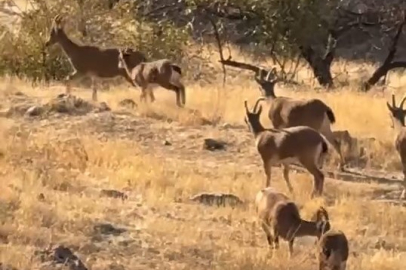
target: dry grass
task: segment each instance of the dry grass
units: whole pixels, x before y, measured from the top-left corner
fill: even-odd
[[[190,110],[176,109],[174,94],[160,89],[156,91],[157,103],[140,107],[138,112],[120,113],[119,100],[131,97],[138,102],[139,92],[124,88],[100,93],[99,99],[108,103],[112,107],[114,116],[110,113],[71,117],[57,117],[35,120],[24,118],[0,118],[0,171],[0,262],[10,264],[20,269],[38,269],[41,263],[34,251],[44,249],[50,244],[66,244],[74,250],[90,269],[315,269],[314,239],[308,238],[297,239],[296,254],[290,261],[287,257],[287,245],[282,242],[281,249],[272,254],[267,247],[265,236],[256,224],[252,202],[256,192],[263,186],[264,175],[250,135],[244,128],[227,130],[203,125],[203,118],[225,122],[235,125],[243,125],[243,100],[247,98],[252,105],[258,96],[257,86],[245,78],[240,78],[223,88],[220,83],[204,88],[190,83],[187,92],[187,106]],[[292,174],[297,201],[302,206],[303,216],[308,219],[319,205],[325,205],[330,213],[333,227],[344,230],[350,241],[349,269],[366,270],[403,269],[406,260],[405,211],[403,207],[375,203],[370,200],[373,193],[388,187],[375,184],[349,183],[327,179],[324,199],[310,200],[311,180],[308,174]],[[399,162],[392,146],[393,136],[385,103],[390,94],[357,94],[352,83],[336,92],[324,93],[309,90],[277,87],[277,95],[321,98],[333,108],[338,120],[335,129],[348,129],[352,135],[377,138],[376,148],[368,150],[375,154],[370,166],[379,165],[388,170],[399,169]],[[16,102],[14,94],[19,91],[35,102],[44,103],[64,89],[59,85],[48,89],[34,88],[23,81],[4,79],[0,82],[1,110],[5,110]],[[247,207],[233,209],[210,207],[187,203],[186,199],[191,195],[202,191],[225,191],[234,193],[247,202]],[[201,149],[202,138],[220,136],[233,142],[232,149],[222,152],[212,153]],[[128,231],[118,236],[104,236],[94,231],[94,226],[101,222],[109,222]],[[99,196],[100,189],[125,190],[130,197],[124,201]],[[287,193],[279,169],[275,169],[272,185]],[[76,94],[90,101],[91,92],[76,90]],[[391,86],[403,85],[394,73],[391,77]],[[161,144],[164,139],[171,141],[172,147]],[[112,268],[119,263],[124,268]],[[264,115],[264,123],[269,123]]]

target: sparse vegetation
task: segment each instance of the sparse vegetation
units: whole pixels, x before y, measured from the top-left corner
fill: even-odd
[[[335,87],[327,90],[314,87],[321,82],[314,69],[295,59],[303,48],[297,46],[312,25],[300,28],[306,21],[305,10],[318,14],[313,1],[268,1],[271,6],[256,0],[210,2],[199,0],[176,1],[175,10],[168,9],[163,22],[164,12],[156,13],[158,3],[171,4],[169,0],[128,1],[124,0],[56,1],[34,0],[34,5],[42,8],[25,10],[19,22],[25,26],[21,32],[13,33],[7,28],[0,36],[0,184],[0,269],[58,269],[64,258],[69,256],[68,266],[95,270],[114,269],[182,269],[254,270],[317,269],[319,251],[314,238],[296,237],[294,257],[288,258],[288,245],[282,241],[279,249],[271,253],[255,212],[255,196],[264,186],[265,174],[252,137],[244,123],[244,99],[253,105],[260,94],[257,84],[249,74],[227,68],[227,83],[223,85],[217,50],[195,33],[212,27],[200,25],[207,13],[214,17],[217,24],[235,28],[235,35],[225,35],[224,27],[218,31],[228,43],[233,60],[267,67],[275,60],[278,76],[286,81],[294,78],[295,84],[276,84],[276,92],[282,96],[307,99],[316,98],[326,103],[334,113],[336,121],[332,130],[347,130],[356,140],[353,147],[356,155],[364,163],[354,163],[347,173],[336,171],[337,156],[330,153],[322,172],[326,174],[323,196],[309,199],[312,188],[311,176],[298,170],[295,179],[294,201],[303,219],[308,220],[322,206],[329,212],[331,228],[345,233],[349,247],[347,269],[368,270],[399,270],[404,268],[406,257],[406,209],[398,202],[399,184],[403,182],[402,164],[394,145],[396,133],[392,128],[387,106],[392,90],[396,96],[403,96],[406,83],[402,71],[391,71],[383,86],[373,85],[369,92],[360,92],[358,87],[374,73],[377,65],[338,58],[338,48],[332,62],[326,59]],[[97,103],[89,101],[90,87],[76,88],[73,95],[60,95],[66,88],[61,79],[71,72],[58,46],[44,54],[42,48],[47,39],[52,20],[58,12],[68,17],[67,32],[82,41],[101,46],[133,47],[145,53],[148,58],[168,58],[174,61],[182,61],[188,100],[184,108],[177,107],[170,92],[157,89],[155,93],[159,98],[152,104],[137,104],[140,91],[128,91],[119,82],[107,91],[100,91]],[[275,7],[304,4],[278,14],[300,19],[296,21],[279,19],[261,24],[255,18],[244,21],[234,6],[235,23],[223,17],[230,14],[231,6],[218,5],[231,3],[253,11],[249,14],[264,16]],[[237,36],[245,31],[244,24],[253,31],[256,25],[287,31],[275,48],[275,54],[270,54],[265,30],[247,33],[253,39],[242,46],[236,46]],[[271,186],[281,192],[289,194],[281,169],[276,167],[273,171]],[[194,70],[195,60],[202,65],[210,64],[211,69],[201,69],[203,73],[212,73],[211,82],[203,82]],[[203,149],[208,137],[224,143],[220,151]],[[193,19],[194,32],[185,31],[186,18]],[[266,114],[262,114],[261,123],[266,127],[272,126]],[[322,39],[332,34],[321,30],[315,37]],[[54,251],[65,255],[54,257],[49,246],[56,247]],[[303,35],[296,39],[294,35],[303,30]],[[187,55],[199,55],[198,60]]]

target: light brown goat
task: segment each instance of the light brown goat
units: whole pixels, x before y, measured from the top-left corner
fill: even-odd
[[[321,236],[318,242],[317,247],[318,251],[317,253],[319,264],[319,270],[345,270],[349,254],[349,250],[348,241],[345,235],[342,231],[333,230],[329,230]]]
[[[257,150],[261,156],[266,176],[266,182],[265,187],[270,186],[271,176],[271,169],[273,165],[282,163],[284,178],[291,193],[294,193],[289,178],[290,164],[296,161],[300,162],[314,177],[314,183],[312,197],[316,195],[322,195],[324,182],[324,175],[320,169],[322,165],[324,158],[328,151],[328,146],[326,141],[320,133],[310,127],[304,126],[299,126],[280,129],[265,129],[260,122],[260,116],[262,109],[262,105],[257,109],[260,99],[256,103],[252,112],[249,111],[247,101],[244,102],[246,112],[246,116],[245,120],[251,131],[255,137]]]
[[[49,36],[49,38],[45,45],[47,47],[57,43],[60,44],[70,63],[73,71],[66,79],[66,93],[71,93],[71,83],[81,79],[86,76],[91,77],[92,87],[92,98],[95,102],[97,99],[97,90],[95,82],[96,79],[110,79],[119,76],[121,76],[131,83],[133,82],[127,78],[127,74],[122,70],[118,68],[118,60],[119,50],[116,48],[111,48],[103,49],[95,46],[81,45],[76,43],[68,37],[63,28],[63,18],[58,14],[54,19]],[[125,51],[128,56],[127,65],[131,69],[140,63],[146,61],[146,57],[140,52],[129,49]]]
[[[155,98],[151,87],[155,84],[172,91],[176,92],[176,100],[177,106],[182,107],[185,105],[185,88],[183,84],[180,80],[180,77],[182,73],[181,68],[167,59],[163,59],[147,62],[143,62],[132,69],[128,67],[128,58],[131,56],[121,51],[120,52],[118,58],[119,63],[118,68],[125,70],[128,79],[132,81],[134,86],[138,85],[142,91],[140,98],[141,101],[146,100],[147,90],[152,103],[155,99]]]
[[[306,221],[301,218],[297,205],[284,194],[277,191],[271,187],[267,187],[258,192],[255,199],[256,210],[259,220],[267,238],[268,243],[271,248],[279,248],[279,237],[289,242],[289,253],[292,254],[293,250],[293,245],[295,237],[309,236],[313,236],[320,238],[322,234],[330,229],[330,225],[327,211],[321,207],[316,211],[316,221]]]
[[[285,97],[280,96],[276,97],[274,90],[275,85],[279,79],[271,79],[272,71],[264,78],[262,69],[255,77],[256,82],[260,85],[263,96],[262,100],[270,102],[270,108],[268,114],[268,116],[274,127],[278,129],[299,126],[308,126],[322,133],[340,156],[340,160],[339,169],[344,170],[345,161],[341,152],[339,141],[335,139],[335,137],[331,129],[331,125],[335,123],[336,119],[332,109],[319,99],[302,100]]]
[[[390,112],[390,115],[392,120],[393,126],[396,132],[395,142],[395,146],[396,150],[399,154],[403,169],[404,179],[403,186],[403,191],[400,198],[404,197],[406,189],[406,133],[405,122],[406,110],[403,109],[404,102],[406,101],[406,94],[402,99],[398,107],[396,105],[395,97],[392,93],[392,106],[387,101],[387,106]]]

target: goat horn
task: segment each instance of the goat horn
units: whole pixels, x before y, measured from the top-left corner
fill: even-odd
[[[386,102],[388,108],[391,112],[393,109],[393,107],[388,103],[390,102]]]
[[[399,105],[399,108],[403,109],[403,105],[406,99],[406,94],[405,94],[402,99]]]
[[[271,71],[269,71],[265,79],[267,81],[269,81],[271,75]]]
[[[58,15],[56,15],[54,19],[55,23],[60,23],[62,19],[62,17],[59,13]]]
[[[274,76],[276,76],[277,75],[276,70],[276,68],[274,67],[268,72],[266,80],[269,81],[271,74]]]
[[[248,105],[248,103],[246,99],[244,102],[245,107],[247,114],[249,112]]]
[[[395,96],[396,95],[392,94],[392,107],[395,108],[396,106],[396,105],[395,102],[396,104],[395,100]]]
[[[266,100],[266,98],[262,97],[258,98],[258,99],[255,104],[253,110],[253,112],[256,112],[257,110],[258,105],[260,101]]]
[[[327,212],[325,208],[321,206],[319,209],[319,219],[320,221],[323,216],[324,216],[324,217],[326,220],[327,222],[329,219],[329,217]]]

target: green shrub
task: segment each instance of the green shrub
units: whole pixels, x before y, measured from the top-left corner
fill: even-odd
[[[14,33],[3,26],[0,30],[0,75],[13,75],[39,81],[60,80],[66,77],[72,71],[69,62],[60,47],[56,45],[46,49],[44,45],[48,38],[52,20],[57,14],[61,14],[66,21],[65,30],[69,37],[80,43],[104,47],[131,47],[145,53],[149,59],[160,58],[168,58],[179,61],[183,54],[183,49],[188,37],[183,29],[176,28],[169,22],[150,22],[137,15],[133,0],[121,1],[110,11],[102,0],[83,1],[83,5],[79,6],[80,1],[74,0],[55,0],[51,1],[41,0],[35,0],[34,7],[21,15],[19,32]],[[77,30],[82,28],[81,22],[86,22],[86,36]],[[156,36],[157,29],[161,30],[162,35]]]

